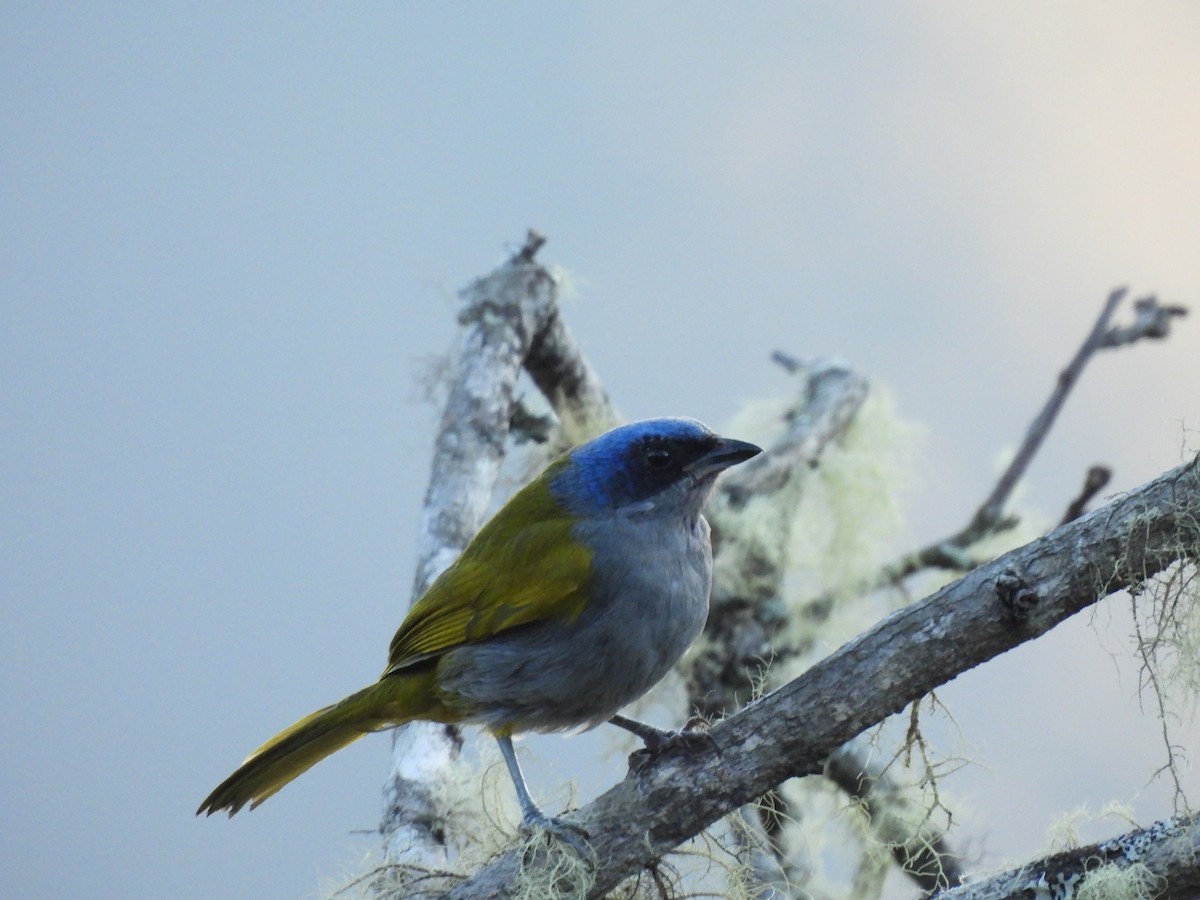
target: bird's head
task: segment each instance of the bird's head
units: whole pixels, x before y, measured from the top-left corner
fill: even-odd
[[[703,424],[690,418],[660,418],[640,421],[613,429],[569,452],[551,481],[551,489],[556,498],[578,516],[620,511],[698,512],[708,497],[719,473],[762,452],[760,447],[747,442],[720,437]]]

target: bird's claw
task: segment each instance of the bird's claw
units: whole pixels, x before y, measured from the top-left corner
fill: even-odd
[[[587,840],[589,833],[581,826],[561,819],[548,816],[539,810],[526,813],[521,826],[522,830],[532,836],[542,832],[567,844],[583,859],[588,859],[592,856]]]
[[[719,754],[721,750],[711,734],[709,723],[703,717],[694,716],[679,730],[665,730],[644,726],[645,730],[638,733],[644,743],[644,747],[631,754],[629,761],[631,770],[639,773],[654,759],[666,752],[678,748],[688,751],[696,750],[703,746],[709,747]]]

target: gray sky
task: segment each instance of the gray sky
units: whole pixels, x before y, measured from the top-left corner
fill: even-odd
[[[768,352],[841,357],[891,390],[903,415],[924,426],[915,486],[904,499],[912,542],[941,536],[964,522],[1115,284],[1200,305],[1200,8],[1190,3],[680,5],[617,3],[494,5],[4,4],[0,11],[0,374],[0,555],[3,839],[0,881],[11,896],[306,897],[374,845],[382,785],[390,741],[372,737],[331,759],[249,816],[197,821],[197,802],[255,745],[296,718],[376,678],[408,598],[415,530],[436,416],[416,385],[429,360],[450,346],[456,288],[495,265],[532,225],[550,236],[542,258],[569,268],[579,289],[566,317],[626,415],[687,414],[721,425],[748,399],[787,390]],[[942,692],[978,765],[954,776],[964,844],[992,862],[1037,851],[1054,811],[1124,799],[1145,822],[1171,812],[1161,783],[1142,791],[1162,755],[1154,722],[1141,718],[1120,604],[965,676]],[[1093,461],[1115,466],[1114,490],[1131,488],[1177,462],[1200,421],[1198,323],[1186,319],[1167,345],[1141,345],[1096,360],[1030,475],[1025,503],[1055,519]],[[573,738],[531,740],[550,788],[579,774]],[[621,759],[601,756],[584,781],[585,796],[622,776]]]

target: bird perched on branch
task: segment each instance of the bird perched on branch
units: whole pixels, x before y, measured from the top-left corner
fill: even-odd
[[[619,709],[643,695],[666,674],[702,630],[708,611],[712,564],[708,524],[700,514],[719,473],[762,452],[755,444],[721,437],[691,418],[660,418],[619,427],[561,456],[503,506],[411,609],[391,642],[388,664],[378,682],[298,721],[260,747],[204,800],[196,814],[255,807],[319,761],[367,733],[418,720],[479,723],[495,736],[513,780],[526,824],[563,833],[564,825],[540,812],[527,790],[511,743],[514,732],[563,730],[611,721],[649,740],[663,737],[657,730],[617,715]]]

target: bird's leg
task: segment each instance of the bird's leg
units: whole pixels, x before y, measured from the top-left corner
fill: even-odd
[[[587,833],[582,827],[548,816],[540,810],[532,798],[518,763],[510,734],[506,732],[493,732],[514,784],[521,810],[524,824],[529,829],[541,828],[566,842],[582,857],[586,859],[589,855],[586,844],[580,839],[588,837]]]

